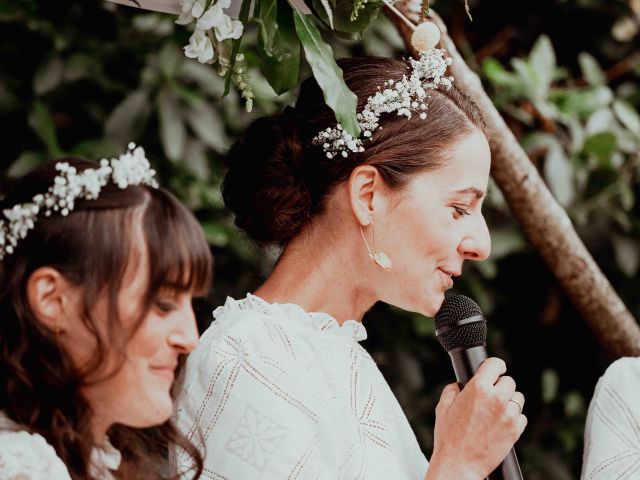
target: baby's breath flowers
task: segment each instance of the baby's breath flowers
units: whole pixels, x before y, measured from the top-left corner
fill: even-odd
[[[363,110],[356,115],[364,138],[370,138],[379,125],[380,116],[384,113],[390,113],[395,112],[410,119],[414,113],[418,113],[421,119],[427,119],[428,101],[428,90],[441,87],[450,88],[454,79],[445,75],[447,66],[451,64],[451,58],[445,58],[445,50],[432,48],[420,53],[419,59],[410,59],[410,76],[405,76],[399,81],[389,80],[385,81],[375,94],[369,97]],[[323,130],[313,139],[313,143],[322,147],[329,159],[339,154],[346,158],[349,152],[360,152],[364,151],[363,141],[359,138],[355,138],[345,131],[339,123],[337,126]]]
[[[16,205],[2,212],[4,218],[0,218],[0,261],[6,255],[13,253],[19,241],[25,238],[29,231],[34,228],[39,214],[49,217],[55,212],[59,212],[62,216],[66,216],[73,210],[78,199],[96,200],[102,188],[110,181],[123,190],[131,185],[148,185],[156,188],[155,172],[150,166],[143,149],[130,142],[127,152],[118,158],[101,160],[99,168],[87,169],[79,173],[76,169],[65,162],[56,163],[55,169],[60,173],[55,177],[53,184],[45,193],[35,195],[31,202]]]

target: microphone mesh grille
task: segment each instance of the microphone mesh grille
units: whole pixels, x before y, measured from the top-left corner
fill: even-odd
[[[447,330],[436,337],[444,349],[448,352],[454,349],[461,347],[469,346],[477,344],[486,344],[487,328],[485,321],[478,321]]]
[[[448,325],[453,324],[462,320],[475,316],[482,315],[482,311],[475,301],[465,295],[453,294],[446,297],[440,309],[435,317],[436,330]]]
[[[444,301],[440,309],[435,318],[436,330],[450,325],[454,327],[436,336],[438,340],[446,351],[450,351],[456,348],[468,346],[475,344],[486,344],[487,328],[485,321],[474,322],[458,326],[453,326],[457,322],[476,316],[482,316],[482,312],[477,303],[468,297],[461,295],[450,295]]]

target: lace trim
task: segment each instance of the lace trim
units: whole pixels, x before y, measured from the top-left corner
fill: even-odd
[[[261,298],[249,293],[245,299],[236,300],[228,296],[224,305],[215,309],[213,315],[217,322],[223,322],[233,313],[240,311],[255,311],[270,317],[292,322],[298,325],[305,325],[314,330],[324,333],[348,338],[359,342],[367,338],[366,328],[361,322],[354,320],[346,320],[341,326],[335,318],[328,314],[320,312],[307,312],[297,304],[289,303],[281,304],[275,303],[271,304]]]

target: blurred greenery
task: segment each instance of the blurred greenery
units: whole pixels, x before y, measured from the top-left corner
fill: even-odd
[[[182,56],[190,32],[174,24],[172,17],[96,1],[74,2],[38,2],[34,0],[0,1],[0,131],[2,135],[0,174],[3,178],[20,175],[42,161],[64,155],[78,155],[93,159],[120,154],[130,140],[144,146],[166,185],[193,210],[203,226],[215,257],[215,290],[207,301],[199,305],[201,329],[209,325],[211,307],[222,303],[226,295],[239,297],[256,288],[270,269],[278,251],[258,251],[234,229],[232,216],[224,209],[219,190],[224,173],[224,151],[255,117],[273,112],[292,101],[292,94],[277,96],[263,77],[253,74],[258,48],[277,48],[278,39],[261,36],[259,24],[248,29],[241,48],[250,68],[248,79],[256,95],[254,112],[247,114],[235,91],[220,101],[225,82],[214,69]],[[640,318],[640,207],[636,199],[640,192],[640,105],[638,33],[638,1],[584,0],[542,0],[537,2],[471,1],[474,22],[470,24],[461,1],[430,2],[444,17],[453,36],[470,65],[478,71],[492,97],[560,203],[566,208],[584,242],[636,318]],[[517,448],[527,479],[568,479],[579,477],[586,410],[596,381],[610,361],[517,227],[499,190],[492,184],[485,209],[494,244],[490,260],[468,267],[455,289],[476,298],[490,321],[489,350],[505,359],[527,399],[528,428]],[[366,317],[369,338],[365,343],[393,388],[427,454],[432,449],[434,410],[442,387],[454,378],[447,357],[435,340],[433,320],[378,304]],[[332,40],[335,57],[366,54],[389,56],[405,54],[400,37],[385,17],[380,15],[359,39]],[[282,78],[285,86],[298,78]],[[309,66],[302,61],[303,72],[310,73]]]

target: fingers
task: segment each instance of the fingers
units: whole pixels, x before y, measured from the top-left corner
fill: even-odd
[[[436,408],[436,415],[446,412],[460,392],[460,387],[455,383],[453,383],[448,385],[444,388],[440,398],[440,400]]]
[[[515,380],[511,377],[507,376],[503,376],[498,379],[495,385],[495,393],[502,403],[506,403],[510,399],[512,398],[516,390],[516,385]]]
[[[501,375],[503,375],[506,371],[506,365],[504,361],[495,357],[489,357],[480,366],[471,381],[473,381],[481,385],[489,387],[495,385]]]
[[[525,399],[524,395],[521,392],[515,391],[511,399],[519,404],[521,411],[524,409]]]

